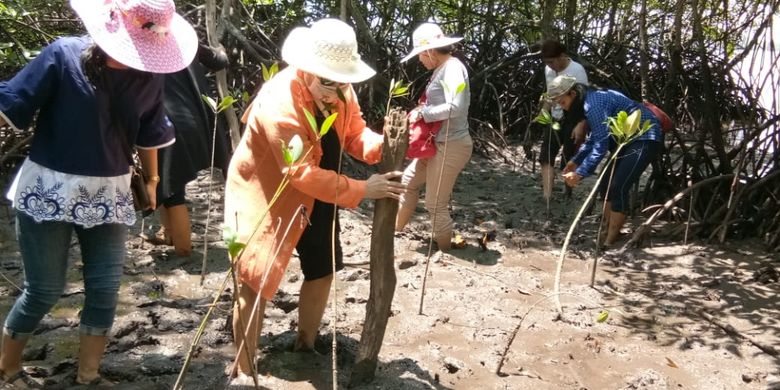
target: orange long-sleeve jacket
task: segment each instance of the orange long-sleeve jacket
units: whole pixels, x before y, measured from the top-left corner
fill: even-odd
[[[305,85],[301,71],[288,67],[266,83],[245,113],[242,119],[246,126],[243,136],[231,160],[226,180],[225,201],[225,224],[234,228],[238,234],[238,241],[248,244],[236,265],[241,280],[268,300],[272,299],[281,281],[292,253],[306,225],[304,214],[311,211],[315,199],[347,208],[355,208],[365,196],[365,181],[349,178],[334,171],[320,168],[319,164],[323,153],[319,140],[306,119],[303,108],[314,114],[316,108],[312,96]],[[352,88],[345,93],[346,102],[339,101],[333,112],[339,113],[330,131],[336,131],[344,151],[358,159],[373,165],[380,160],[383,136],[367,128]],[[284,160],[281,143],[288,144],[295,134],[303,140],[303,156],[290,168]],[[270,209],[269,204],[288,170],[290,183]]]

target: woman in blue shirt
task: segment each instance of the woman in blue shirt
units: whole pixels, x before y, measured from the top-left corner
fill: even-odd
[[[593,174],[599,163],[608,151],[615,151],[617,144],[608,129],[607,118],[614,117],[621,111],[631,114],[637,109],[641,110],[641,124],[648,120],[652,123],[649,130],[622,148],[615,161],[615,167],[610,186],[606,189],[606,183],[611,180],[607,176],[601,184],[602,192],[606,196],[607,202],[604,219],[607,226],[606,237],[603,241],[604,246],[612,246],[619,237],[620,230],[625,223],[629,202],[630,187],[638,181],[642,173],[661,149],[663,136],[659,122],[648,108],[616,91],[591,87],[579,83],[572,77],[564,75],[555,78],[551,84],[549,91],[550,98],[559,104],[566,112],[576,112],[578,108],[582,109],[591,132],[588,138],[578,152],[568,163],[564,170],[564,179],[569,186],[576,186],[583,178]]]
[[[42,318],[57,301],[65,286],[71,237],[74,231],[79,239],[85,288],[85,302],[81,313],[79,364],[76,382],[80,384],[97,384],[101,382],[98,369],[114,317],[125,249],[126,228],[135,222],[129,168],[132,164],[131,145],[135,145],[143,164],[153,208],[157,177],[156,149],[174,142],[173,132],[165,117],[162,103],[163,75],[184,68],[194,57],[197,39],[191,26],[177,15],[172,1],[104,2],[99,5],[90,0],[72,0],[71,5],[86,26],[90,37],[65,37],[52,43],[10,80],[0,83],[0,125],[9,125],[17,129],[27,128],[35,121],[35,132],[29,157],[23,163],[7,195],[17,213],[17,234],[25,272],[24,290],[6,317],[0,355],[0,379],[18,388],[41,388],[42,384],[29,377],[21,367],[22,350]]]

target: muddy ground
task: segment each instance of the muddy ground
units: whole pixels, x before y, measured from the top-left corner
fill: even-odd
[[[756,347],[780,349],[780,303],[778,299],[780,255],[763,251],[760,240],[731,241],[723,248],[694,237],[684,244],[681,235],[667,237],[662,224],[643,246],[622,259],[607,255],[599,261],[595,288],[589,287],[597,217],[588,215],[576,233],[562,275],[564,314],[559,318],[551,298],[556,261],[568,226],[592,181],[576,189],[573,202],[563,199],[559,181],[551,218],[546,220],[539,179],[530,173],[530,165],[505,165],[475,155],[456,185],[452,207],[458,232],[466,238],[468,246],[433,258],[428,275],[423,315],[418,314],[427,249],[427,222],[421,205],[411,226],[395,237],[397,287],[375,381],[360,389],[757,389],[780,388],[780,360]],[[218,181],[209,194],[206,174],[188,187],[196,252],[190,259],[173,256],[169,247],[153,246],[140,240],[141,222],[132,228],[117,320],[101,372],[121,389],[170,389],[175,382],[196,331],[225,277],[228,263],[221,235],[223,187]],[[332,389],[331,351],[333,314],[328,308],[316,353],[289,353],[295,334],[300,271],[294,259],[276,299],[266,312],[258,369],[266,389]],[[339,388],[346,388],[361,334],[369,288],[368,254],[372,203],[364,201],[359,209],[342,211],[342,239],[347,267],[338,277],[336,329]],[[78,313],[83,301],[78,245],[73,245],[71,282],[56,308],[45,319],[25,354],[28,370],[52,388],[72,388],[77,361]],[[225,371],[235,355],[228,320],[231,287],[221,295],[185,378],[185,389],[225,389]],[[13,212],[6,205],[0,211],[0,266],[4,275],[18,286],[23,279],[18,251],[13,235]],[[16,294],[16,288],[3,279],[0,283],[0,316],[5,316]],[[483,249],[477,244],[483,226],[496,226],[498,236]],[[522,317],[523,321],[498,376],[496,370],[509,339]],[[205,237],[209,238],[205,284],[199,284]],[[143,229],[150,233],[160,225],[155,215],[145,219]],[[205,234],[207,200],[212,199],[209,233]],[[747,338],[731,335],[706,318],[733,329]],[[609,310],[607,322],[596,322],[600,311]],[[371,169],[357,166],[355,175],[367,175]]]

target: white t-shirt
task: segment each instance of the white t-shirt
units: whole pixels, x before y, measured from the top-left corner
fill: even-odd
[[[588,83],[588,77],[584,68],[582,65],[570,59],[569,65],[561,72],[557,72],[548,66],[545,67],[545,74],[548,91],[550,85],[554,78],[560,75],[568,75],[573,77],[580,83],[587,85]],[[563,117],[563,111],[558,104],[553,105],[551,115],[557,120]]]

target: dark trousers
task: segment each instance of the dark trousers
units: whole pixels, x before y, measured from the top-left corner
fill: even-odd
[[[631,187],[637,182],[646,168],[656,157],[662,146],[661,142],[650,140],[638,140],[630,143],[622,148],[617,158],[605,168],[607,171],[600,184],[600,190],[602,195],[607,192],[607,200],[611,202],[611,210],[616,212],[627,213],[629,205],[629,196]],[[608,182],[610,186],[608,193],[606,190]],[[614,163],[614,174],[612,171]],[[612,175],[611,182],[609,176]]]

